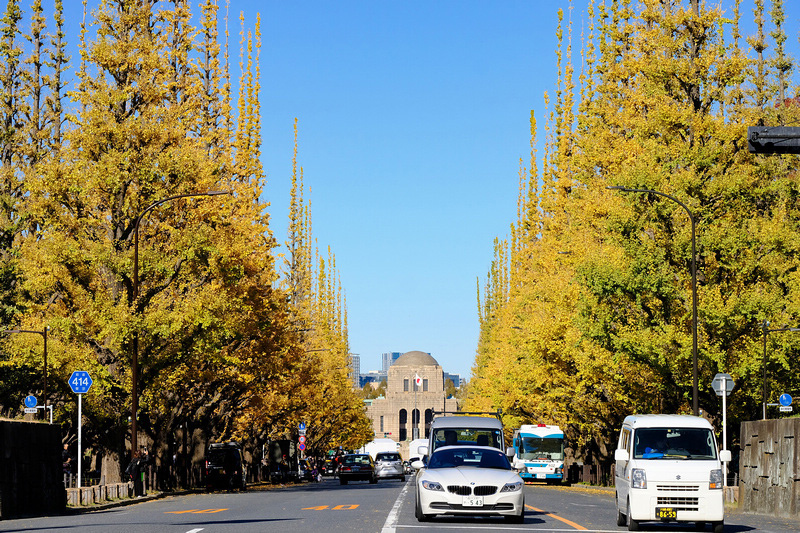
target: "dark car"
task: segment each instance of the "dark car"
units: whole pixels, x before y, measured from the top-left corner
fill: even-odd
[[[334,475],[336,472],[336,465],[334,461],[330,460],[329,460],[325,462],[325,463],[322,474],[325,475]]]
[[[350,454],[343,457],[339,471],[339,479],[341,485],[346,485],[349,481],[362,480],[368,481],[373,484],[378,482],[375,464],[373,460],[369,454]]]
[[[378,452],[375,459],[377,476],[381,479],[386,478],[396,478],[405,481],[405,471],[401,457],[398,452]]]
[[[231,490],[246,490],[246,482],[245,465],[241,445],[236,442],[227,442],[223,443],[214,443],[210,444],[206,454],[205,471],[206,489],[210,491],[216,488]]]

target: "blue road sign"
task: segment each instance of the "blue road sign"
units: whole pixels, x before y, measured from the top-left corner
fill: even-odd
[[[35,396],[31,394],[31,395],[26,396],[25,400],[24,401],[25,406],[29,408],[35,408],[37,404],[37,400]]]
[[[779,397],[779,401],[780,405],[785,406],[790,406],[792,403],[792,398],[789,394],[785,393]]]
[[[306,424],[304,422],[300,422],[298,426],[299,430],[305,430],[306,428]]]
[[[74,371],[69,378],[69,384],[73,392],[77,394],[87,393],[93,382],[88,372],[84,371]]]

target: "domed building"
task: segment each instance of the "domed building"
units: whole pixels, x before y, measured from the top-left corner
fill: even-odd
[[[386,397],[372,400],[367,407],[367,414],[372,421],[376,438],[387,437],[401,443],[401,452],[407,460],[408,443],[415,438],[428,438],[434,411],[444,411],[453,412],[457,410],[456,398],[446,398],[443,368],[430,354],[419,351],[410,351],[400,356],[388,369]]]

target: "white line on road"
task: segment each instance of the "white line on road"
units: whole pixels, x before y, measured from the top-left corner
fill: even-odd
[[[473,526],[468,526],[464,524],[450,525],[452,524],[435,524],[429,523],[425,525],[417,525],[413,524],[407,525],[397,525],[396,527],[400,529],[430,528],[435,527],[437,530],[442,529],[467,530],[486,530],[490,529],[493,531],[534,531],[542,533],[574,533],[576,529],[557,529],[541,527],[508,526],[504,527],[496,524],[485,524]],[[619,533],[619,530],[582,530],[581,533]]]
[[[197,533],[201,532],[204,528],[197,528],[188,531],[185,533]]]
[[[396,533],[397,522],[399,518],[399,512],[404,498],[415,478],[412,476],[405,485],[398,496],[382,528],[381,533]]]

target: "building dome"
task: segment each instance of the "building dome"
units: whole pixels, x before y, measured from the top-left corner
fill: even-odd
[[[427,353],[419,351],[412,351],[404,353],[391,365],[397,367],[402,366],[409,367],[432,366],[439,366],[439,364],[432,356]]]

